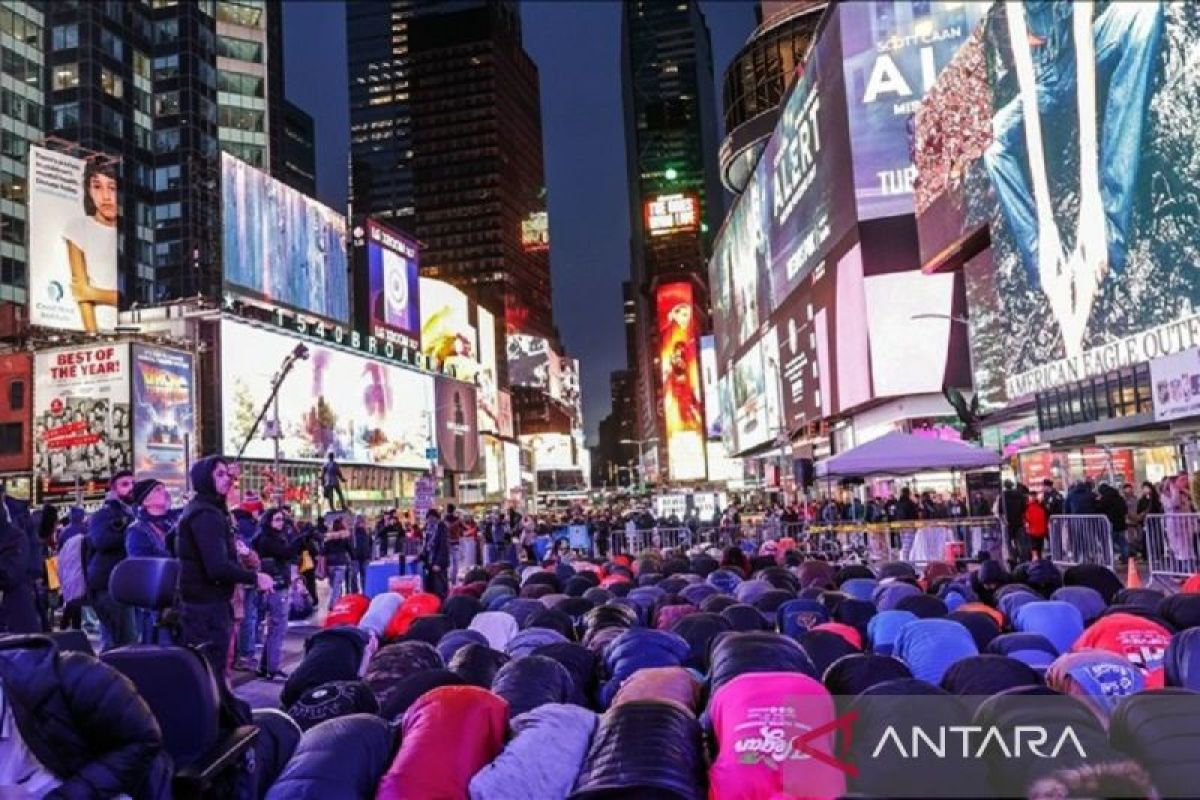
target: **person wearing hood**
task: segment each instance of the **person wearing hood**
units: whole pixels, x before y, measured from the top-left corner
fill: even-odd
[[[170,514],[171,497],[164,483],[154,479],[143,479],[134,484],[132,500],[136,521],[129,526],[126,532],[125,549],[129,557],[160,558],[170,558],[169,537],[173,537],[173,520]],[[136,630],[142,641],[147,642],[154,640],[154,628],[158,616],[155,611],[144,609],[134,609]]]
[[[114,600],[109,593],[109,579],[114,566],[126,557],[126,531],[135,520],[132,506],[135,481],[130,470],[120,470],[113,475],[104,504],[90,518],[87,532],[90,555],[86,568],[87,583],[91,605],[99,618],[102,650],[135,643],[137,634],[133,609]]]
[[[195,493],[185,508],[178,524],[176,545],[180,566],[179,588],[183,643],[192,646],[207,645],[205,653],[213,667],[214,674],[224,679],[233,629],[232,599],[235,588],[240,585],[256,585],[262,591],[271,591],[275,580],[268,574],[243,568],[239,562],[233,529],[230,524],[226,498],[236,479],[235,471],[225,459],[219,456],[208,456],[194,463],[189,474]]]
[[[1097,512],[1104,515],[1109,521],[1111,526],[1114,553],[1123,563],[1129,559],[1129,546],[1126,533],[1128,514],[1128,504],[1117,489],[1109,484],[1104,483],[1099,486],[1098,493]]]
[[[448,575],[450,564],[450,546],[447,526],[442,520],[439,512],[435,509],[430,509],[426,515],[424,538],[419,558],[425,568],[424,590],[444,599],[449,588]]]
[[[41,626],[37,610],[34,584],[27,568],[30,558],[30,542],[27,534],[5,514],[0,516],[0,633],[40,633]]]
[[[253,548],[261,558],[263,571],[272,577],[273,587],[266,596],[266,604],[268,609],[266,638],[258,671],[260,677],[268,680],[278,677],[286,678],[287,674],[280,669],[283,643],[287,628],[291,566],[298,558],[304,543],[297,539],[289,540],[286,530],[287,521],[285,512],[281,507],[269,510],[260,517],[259,531],[253,542]]]

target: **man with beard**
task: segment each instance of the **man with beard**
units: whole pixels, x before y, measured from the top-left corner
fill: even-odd
[[[131,470],[120,470],[113,475],[105,501],[102,507],[92,515],[88,526],[87,543],[90,554],[86,568],[87,586],[91,605],[99,618],[102,650],[134,643],[136,639],[136,629],[133,609],[114,600],[109,593],[109,579],[115,566],[126,557],[126,541],[127,527],[136,520],[132,506],[135,482]]]

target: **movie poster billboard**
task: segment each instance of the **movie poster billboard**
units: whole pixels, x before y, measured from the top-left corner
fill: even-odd
[[[189,461],[188,446],[195,448],[194,380],[193,359],[189,353],[135,343],[132,350],[132,447],[133,469],[138,478],[154,478],[165,484],[175,499],[180,499],[186,487],[186,471]]]
[[[497,329],[495,316],[480,305],[477,309],[477,316],[479,339],[479,367],[476,378],[480,430],[492,433],[501,433],[501,415],[499,391]]]
[[[309,357],[296,363],[278,396],[280,444],[283,459],[322,462],[331,451],[340,462],[424,470],[429,466],[425,451],[434,446],[434,381],[431,375],[363,357],[342,349],[307,342]],[[221,340],[234,345],[222,348],[221,385],[224,452],[236,454],[270,392],[271,373],[294,348],[298,340],[255,326],[227,319],[221,322]],[[262,426],[245,451],[246,458],[271,459],[275,451]]]
[[[46,493],[72,490],[77,478],[85,492],[104,485],[115,471],[131,468],[130,389],[129,344],[88,345],[35,353],[33,418],[34,472]]]
[[[991,226],[993,270],[967,273],[973,352],[1003,342],[985,371],[976,366],[976,386],[986,407],[1200,345],[1200,272],[1194,269],[1200,237],[1200,204],[1184,199],[1184,188],[1200,183],[1200,114],[1193,113],[1200,90],[1200,14],[1192,4],[1156,2],[1073,3],[1059,0],[1046,3],[997,3],[987,15],[982,40],[991,96],[991,139],[982,153],[982,179],[967,184],[969,197],[995,196],[997,207]]]
[[[690,282],[677,282],[658,285],[656,297],[664,419],[670,475],[672,480],[697,480],[705,477],[704,444],[706,437],[699,359],[698,324],[693,287]]]
[[[853,149],[854,189],[859,221],[913,213],[912,185],[917,171],[912,162],[911,119],[942,68],[951,59],[990,6],[985,2],[923,2],[919,0],[871,0],[838,4],[849,133]]]
[[[700,338],[700,356],[701,376],[706,424],[706,435],[708,439],[720,439],[722,435],[722,419],[718,383],[718,377],[715,340],[713,335],[705,335]]]
[[[32,325],[94,333],[111,330],[117,325],[119,192],[117,162],[100,155],[87,160],[33,145],[28,152],[28,252],[29,320]]]
[[[366,247],[368,278],[369,313],[372,336],[419,350],[421,329],[419,278],[419,247],[415,241],[369,219],[366,223]]]
[[[479,367],[476,331],[470,320],[470,303],[464,292],[449,284],[438,280],[422,277],[419,280],[420,291],[421,341],[422,352],[439,365],[451,368],[458,380],[473,381]]]
[[[221,158],[222,215],[224,280],[233,290],[268,302],[344,323],[350,320],[349,272],[345,220],[341,215],[256,168],[223,152]]]
[[[479,458],[479,439],[476,408],[476,389],[471,384],[438,376],[435,380],[435,390],[437,443],[439,462],[445,469],[455,472],[472,472],[476,468]]]

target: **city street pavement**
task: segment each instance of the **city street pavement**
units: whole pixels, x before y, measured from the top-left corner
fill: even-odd
[[[318,609],[308,620],[290,622],[284,642],[281,670],[290,674],[302,659],[305,640],[322,626],[327,612],[329,589],[328,582],[320,579],[317,583],[317,592],[319,600]],[[231,674],[231,680],[236,694],[255,708],[279,708],[279,696],[286,679],[262,680],[254,673],[234,670]],[[256,652],[261,656],[261,647]]]

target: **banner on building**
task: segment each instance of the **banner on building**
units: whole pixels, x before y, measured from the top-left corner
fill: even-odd
[[[366,247],[368,278],[369,314],[372,336],[416,349],[420,347],[421,322],[419,278],[419,248],[415,241],[369,219],[366,223]]]
[[[1154,413],[1156,421],[1168,421],[1200,415],[1200,348],[1193,348],[1182,352],[1150,361],[1150,368]]]
[[[705,439],[704,412],[699,361],[699,342],[693,286],[686,281],[659,285],[656,294],[660,355],[662,396],[670,475],[672,480],[702,480],[705,476]]]

